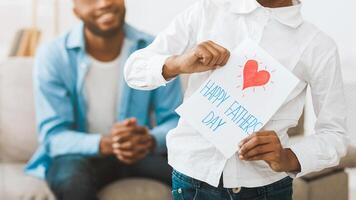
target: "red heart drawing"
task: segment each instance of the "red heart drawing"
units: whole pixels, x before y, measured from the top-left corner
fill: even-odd
[[[261,86],[267,84],[270,79],[270,74],[268,71],[264,70],[258,71],[258,62],[255,60],[248,60],[245,65],[244,67],[243,74],[244,83],[243,84],[243,90],[250,87]]]

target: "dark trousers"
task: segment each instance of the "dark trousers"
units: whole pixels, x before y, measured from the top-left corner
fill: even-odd
[[[174,200],[292,200],[292,192],[293,194],[292,186],[293,178],[288,177],[266,186],[251,188],[244,188],[246,187],[231,189],[223,188],[222,181],[217,188],[200,181],[192,178],[181,173],[177,171],[173,171],[172,176],[173,183],[172,190]]]
[[[137,163],[132,165],[125,165],[113,156],[107,157],[87,157],[80,155],[65,155],[54,158],[46,174],[46,181],[58,200],[97,200],[98,191],[110,183],[116,180],[129,177],[142,177],[154,179],[162,182],[171,185],[171,175],[172,169],[167,163],[166,156],[156,155],[150,155]]]

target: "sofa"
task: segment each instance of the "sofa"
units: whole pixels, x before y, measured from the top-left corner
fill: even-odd
[[[10,58],[0,64],[0,200],[50,200],[54,199],[53,195],[44,181],[24,174],[23,169],[25,164],[34,152],[38,144],[36,135],[32,88],[32,71],[33,59],[29,58]],[[356,152],[354,147],[350,146],[348,155],[343,160],[339,166],[319,172],[310,174],[294,180],[294,200],[348,200],[348,176],[344,169],[356,166]],[[100,192],[100,199],[105,200],[162,200],[172,199],[171,195],[170,188],[160,183],[153,180],[138,178],[129,178],[131,179],[120,180],[109,185]],[[301,120],[302,126],[298,127],[290,132],[292,142],[295,142],[302,137],[312,131],[312,127],[307,127],[308,124],[312,124],[312,112],[309,104],[307,103],[303,120]],[[347,94],[348,102],[351,106],[349,115],[354,121],[356,117],[356,81],[353,81],[353,77],[349,75],[350,79],[345,82]],[[350,133],[356,132],[356,126],[350,122]],[[187,78],[183,77],[183,84],[186,85]],[[352,140],[355,145],[355,138]]]

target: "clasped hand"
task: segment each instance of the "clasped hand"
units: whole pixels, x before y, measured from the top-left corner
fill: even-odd
[[[122,122],[114,124],[109,135],[103,136],[100,146],[100,150],[103,155],[114,155],[122,162],[126,164],[132,164],[144,158],[149,152],[153,150],[155,145],[155,141],[153,137],[149,133],[149,131],[146,127],[137,125],[137,122],[135,118],[131,118]]]

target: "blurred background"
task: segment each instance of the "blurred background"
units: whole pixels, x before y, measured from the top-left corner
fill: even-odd
[[[15,59],[21,57],[34,55],[37,45],[53,39],[57,36],[69,30],[78,22],[72,11],[72,0],[0,0],[0,63],[8,63],[8,60]],[[348,0],[303,0],[303,13],[305,19],[315,24],[322,30],[335,39],[340,51],[341,56],[342,68],[346,85],[348,100],[355,99],[356,89],[356,1]],[[156,34],[165,27],[167,26],[174,16],[196,1],[197,0],[126,0],[127,12],[127,22],[136,27],[152,34]],[[346,195],[351,199],[356,200],[356,170],[346,167],[345,172],[346,179],[341,180],[341,178],[331,179],[324,174],[316,178],[321,177],[328,181],[325,183],[315,183],[324,186],[307,190],[312,194],[324,191],[325,186],[338,184],[338,182],[330,182],[330,180],[338,181],[342,182],[346,180],[348,189]],[[312,112],[305,112],[304,132],[307,134],[312,131],[315,118]],[[356,106],[354,102],[349,110],[349,116],[353,116],[349,119],[350,130],[356,130]],[[0,76],[0,95],[4,95],[1,91],[1,82],[7,75],[3,72]],[[352,144],[356,144],[356,137],[354,132],[350,132]],[[2,138],[6,138],[4,131],[0,123],[0,134],[2,134]],[[305,182],[315,181],[316,177],[312,177]],[[0,184],[0,192],[6,190]],[[0,176],[4,176],[5,172],[2,169]],[[25,63],[31,63],[31,61],[22,61]],[[25,158],[15,160],[25,161]],[[0,108],[2,97],[0,96]],[[29,143],[35,143],[34,139]],[[0,177],[2,182],[5,179]],[[0,116],[0,120],[5,118]],[[7,158],[1,158],[3,161]],[[305,197],[304,199],[313,199]],[[29,156],[32,152],[28,152]],[[352,161],[354,165],[356,161]]]
[[[0,58],[5,58],[9,53],[14,42],[14,36],[20,29],[33,27],[34,26],[41,31],[41,43],[52,39],[59,34],[65,32],[78,22],[72,11],[72,0],[0,0],[0,21],[1,25],[0,32]],[[306,19],[314,23],[324,31],[334,38],[339,46],[344,66],[356,65],[355,47],[356,41],[356,30],[355,26],[356,14],[356,2],[351,0],[340,0],[336,1],[330,0],[303,0],[303,12]],[[172,18],[196,0],[127,0],[127,21],[131,24],[141,29],[150,33],[155,34],[168,25]]]

